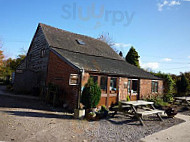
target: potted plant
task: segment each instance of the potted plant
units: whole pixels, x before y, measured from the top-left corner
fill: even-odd
[[[95,112],[94,111],[100,100],[101,94],[101,90],[97,83],[94,83],[93,79],[91,78],[90,78],[84,88],[82,93],[81,100],[82,103],[85,107],[86,111],[86,115],[91,115],[91,112]]]
[[[177,113],[177,110],[176,109],[172,107],[168,107],[165,111],[165,112],[169,118],[173,118]]]
[[[96,114],[97,119],[102,119],[107,117],[109,112],[109,111],[104,105],[102,106],[101,107],[101,108]]]

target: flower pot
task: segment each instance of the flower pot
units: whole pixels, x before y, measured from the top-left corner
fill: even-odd
[[[174,108],[169,107],[169,108],[166,109],[165,112],[169,118],[173,118],[177,113],[177,110]]]

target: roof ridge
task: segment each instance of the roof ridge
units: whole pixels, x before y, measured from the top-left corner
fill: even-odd
[[[62,28],[53,27],[53,26],[42,23],[39,23],[40,26],[44,26],[52,28],[63,31],[64,32],[70,33],[73,34],[82,36],[93,39],[94,40],[96,40],[108,45],[107,43],[103,41],[89,36],[85,35],[72,32],[66,30],[60,29]],[[110,48],[111,48],[111,47],[110,46]]]
[[[50,46],[50,47],[62,50],[68,51],[69,52],[83,54],[88,56],[101,57],[107,59],[114,60],[123,61],[125,60],[120,59],[122,60],[111,58],[109,58],[107,57],[94,55],[85,53],[73,51],[66,49],[61,48],[52,46]]]

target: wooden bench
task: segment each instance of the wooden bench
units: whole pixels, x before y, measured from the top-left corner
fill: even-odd
[[[143,116],[155,114],[162,114],[163,112],[164,111],[156,110],[149,110],[151,111],[147,111],[137,112],[137,114],[143,117]]]
[[[109,109],[112,111],[113,111],[115,112],[111,115],[114,117],[118,112],[119,111],[123,112],[131,109],[131,106],[129,105],[122,105],[121,108],[118,104],[117,106],[114,106]]]
[[[142,120],[143,116],[151,115],[156,114],[157,116],[160,120],[161,121],[163,121],[162,117],[159,115],[163,113],[163,111],[159,110],[154,109],[156,110],[143,111],[139,112],[137,111],[136,113],[137,117],[143,126],[144,124]]]

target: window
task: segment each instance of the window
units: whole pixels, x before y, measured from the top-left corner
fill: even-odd
[[[78,39],[76,40],[78,44],[83,45],[85,45],[85,42],[82,40]]]
[[[42,49],[40,55],[40,57],[44,57],[45,55],[45,49]]]
[[[131,79],[133,80],[128,80],[128,93],[131,93],[132,90],[132,93],[137,93],[138,91],[138,80],[136,79]]]
[[[71,74],[70,77],[69,81],[69,85],[78,85],[79,83],[79,78],[78,74]]]
[[[128,93],[131,93],[131,84],[132,80],[128,80]]]
[[[117,78],[111,78],[110,81],[110,93],[116,93],[117,89],[116,85],[117,87]]]
[[[101,87],[103,93],[106,93],[107,91],[107,77],[101,77],[100,87]]]
[[[152,93],[157,93],[158,91],[158,81],[152,81]]]
[[[93,79],[94,83],[97,83],[98,79],[98,76],[91,76],[89,77]]]
[[[138,80],[133,80],[132,83],[132,87],[133,93],[137,93],[138,89]]]

